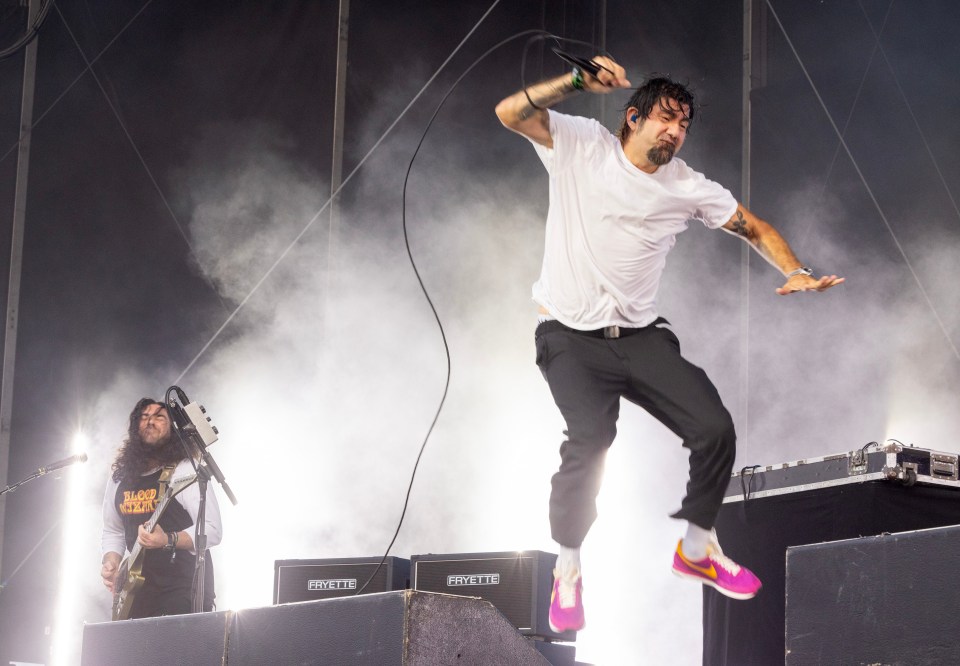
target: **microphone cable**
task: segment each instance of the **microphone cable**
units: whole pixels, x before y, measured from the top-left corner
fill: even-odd
[[[429,306],[440,332],[446,359],[446,375],[443,393],[432,420],[418,452],[408,484],[401,514],[394,533],[378,565],[354,595],[359,595],[367,587],[383,566],[400,532],[408,507],[414,481],[423,453],[444,406],[449,390],[452,366],[450,351],[444,328],[433,301],[423,281],[410,247],[406,211],[407,187],[412,168],[429,131],[447,100],[465,77],[478,65],[498,49],[522,37],[530,36],[522,51],[521,62],[521,84],[524,91],[527,87],[525,71],[527,54],[531,46],[539,41],[552,40],[559,44],[563,42],[595,47],[588,42],[563,38],[539,29],[529,29],[510,36],[495,44],[473,61],[453,83],[441,99],[426,125],[407,166],[402,189],[402,198],[401,211],[403,238],[407,256],[421,290]],[[607,51],[599,50],[599,54],[608,55]]]
[[[4,48],[0,49],[0,60],[4,59],[13,55],[22,49],[32,41],[38,34],[49,13],[50,8],[53,6],[54,0],[47,0],[39,9],[32,24],[28,26],[26,32],[12,44]]]

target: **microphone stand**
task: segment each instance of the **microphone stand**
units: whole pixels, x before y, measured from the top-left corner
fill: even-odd
[[[195,573],[195,591],[193,605],[193,612],[203,612],[206,562],[206,548],[207,538],[205,530],[206,490],[211,475],[217,480],[227,496],[235,506],[238,502],[226,481],[223,474],[213,458],[207,450],[202,438],[196,433],[196,429],[191,425],[183,429],[189,432],[189,437],[201,457],[201,462],[197,467],[200,496],[196,529],[194,540],[197,553]]]
[[[35,472],[29,476],[22,481],[17,482],[11,486],[8,486],[2,490],[0,490],[0,495],[12,492],[24,484],[28,481],[32,481],[39,476],[41,476],[40,472]]]
[[[197,523],[194,538],[194,543],[197,555],[195,560],[193,601],[192,612],[197,613],[204,612],[205,579],[206,563],[206,548],[207,538],[205,530],[206,492],[210,477],[208,468],[202,464],[198,466],[197,477],[200,496],[197,515]]]
[[[194,464],[197,474],[198,486],[200,494],[194,539],[194,546],[197,554],[194,576],[193,612],[204,612],[204,605],[207,536],[205,528],[206,492],[209,480],[211,476],[217,480],[232,504],[236,505],[238,501],[226,481],[224,475],[207,449],[203,438],[182,407],[169,397],[170,392],[175,390],[179,400],[183,403],[190,402],[178,387],[171,387],[167,393],[167,405],[172,417],[173,425],[190,460],[194,460],[193,452],[189,450],[187,442],[192,443],[201,461]]]
[[[28,477],[22,480],[17,483],[12,485],[8,485],[7,487],[0,491],[0,495],[16,490],[20,486],[42,475],[42,474],[39,470]]]
[[[48,466],[39,468],[36,472],[16,483],[8,486],[0,491],[0,496],[13,491],[32,480],[45,475],[62,467],[55,463]],[[37,543],[35,547],[30,551],[22,561],[5,580],[0,579],[0,594],[11,580],[39,547],[52,531],[61,522],[58,520]],[[84,453],[82,460],[76,460],[79,462],[87,460]]]
[[[59,464],[55,464],[47,467],[41,467],[31,475],[16,483],[8,486],[0,491],[0,495],[16,490],[19,487],[34,479],[47,474],[66,465]],[[78,463],[86,460],[86,455],[84,454],[81,460],[77,460]],[[48,469],[48,467],[52,467],[55,469]],[[60,461],[61,464],[66,461]]]

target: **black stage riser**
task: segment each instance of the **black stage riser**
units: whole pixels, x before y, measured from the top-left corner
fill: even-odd
[[[400,591],[241,610],[85,625],[81,661],[82,666],[99,666],[134,662],[139,666],[168,666],[172,663],[218,666],[226,662],[233,666],[291,665],[382,666],[433,666],[451,664],[467,666],[572,666],[575,662],[572,646],[539,645],[549,652],[549,660],[538,651],[538,645],[522,636],[491,604],[480,599],[411,591]]]
[[[721,545],[732,559],[751,568],[762,580],[764,587],[756,598],[748,601],[731,600],[710,588],[704,588],[703,618],[704,634],[703,666],[768,666],[785,663],[785,563],[787,547],[960,524],[960,493],[959,489],[919,486],[907,487],[882,481],[864,483],[803,491],[723,505],[716,523]],[[946,663],[960,663],[960,657]]]
[[[952,580],[960,550],[960,527],[950,527],[788,548],[786,562],[786,666],[813,666],[839,664],[881,664],[893,666],[929,666],[960,663],[960,591]]]

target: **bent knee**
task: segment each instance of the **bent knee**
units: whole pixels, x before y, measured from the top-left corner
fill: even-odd
[[[565,431],[568,443],[573,446],[586,446],[595,450],[605,450],[611,446],[616,436],[616,429],[615,425],[598,422],[592,423],[584,423],[580,424],[576,427],[572,427]]]
[[[725,410],[704,418],[698,423],[694,435],[689,439],[704,445],[719,446],[732,452],[735,450],[736,436],[735,426],[729,413]]]

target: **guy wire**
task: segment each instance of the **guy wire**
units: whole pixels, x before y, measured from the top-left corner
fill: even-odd
[[[918,288],[941,330],[947,343],[957,359],[960,360],[960,354],[921,281],[874,194],[834,120],[794,45],[778,16],[770,0],[765,0],[789,47],[829,121],[851,163],[858,175],[867,193],[874,205],[884,225],[890,234],[897,249],[902,257]]]

